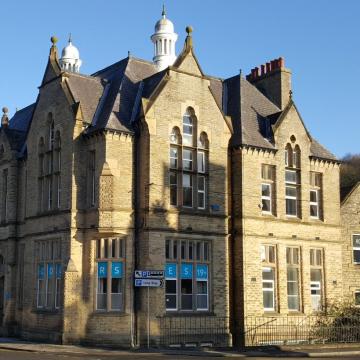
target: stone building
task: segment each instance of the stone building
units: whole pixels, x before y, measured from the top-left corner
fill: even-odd
[[[343,262],[344,294],[345,298],[354,302],[358,307],[360,304],[360,227],[360,219],[359,215],[360,209],[360,185],[358,182],[352,189],[344,188],[342,190],[341,215],[342,227],[343,249]]]
[[[181,343],[227,345],[241,342],[246,318],[253,316],[307,315],[317,310],[329,299],[341,296],[342,290],[339,185],[339,165],[336,158],[310,136],[291,97],[291,74],[281,58],[254,69],[246,79],[240,74],[227,80],[205,75],[194,53],[192,30],[189,26],[184,46],[178,57],[175,53],[176,33],[164,10],[151,38],[154,44],[153,63],[130,56],[89,76],[80,73],[81,62],[79,52],[70,39],[60,59],[54,36],[47,65],[36,102],[18,112],[9,120],[5,107],[0,132],[0,188],[1,192],[0,255],[0,306],[3,333],[66,343],[116,344],[126,346],[145,345],[149,333],[152,344],[174,344]],[[135,269],[165,270],[165,287],[147,289],[133,287]]]

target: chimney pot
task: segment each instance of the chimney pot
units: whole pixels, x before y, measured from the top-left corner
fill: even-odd
[[[259,77],[259,68],[257,67],[255,67],[255,74],[256,78]]]
[[[271,66],[270,62],[267,62],[266,65],[266,71],[267,73],[271,72]]]
[[[281,57],[280,56],[279,61],[280,68],[284,68],[285,66],[285,61],[283,57]]]
[[[261,66],[261,75],[264,75],[266,73],[265,70],[265,66],[263,63]]]
[[[271,60],[271,69],[272,71],[276,69],[277,69],[277,61],[275,60]]]

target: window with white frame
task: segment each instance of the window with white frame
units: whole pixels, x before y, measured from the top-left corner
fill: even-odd
[[[166,260],[165,271],[165,306],[167,311],[190,311],[195,312],[208,311],[210,306],[209,302],[210,247],[209,241],[185,240],[166,240],[165,249]]]
[[[265,214],[274,214],[274,192],[275,166],[270,165],[266,164],[262,164],[261,171],[262,180],[261,187],[261,200],[262,212]]]
[[[276,286],[276,264],[275,245],[261,245],[260,250],[261,259],[262,265],[262,283],[263,303],[264,311],[275,311],[276,305],[276,296],[275,292]]]
[[[297,144],[293,150],[292,146],[289,144],[287,144],[285,150],[285,191],[286,215],[290,217],[300,217],[300,208],[301,210],[300,201],[300,157],[300,149]]]
[[[310,172],[310,216],[313,218],[319,219],[321,215],[321,196],[322,190],[321,192],[322,184],[322,173]]]
[[[356,264],[360,264],[360,234],[353,234],[352,236],[353,254],[353,263]]]
[[[193,110],[189,108],[183,118],[183,134],[181,135],[179,128],[174,127],[170,135],[169,173],[170,201],[170,205],[205,210],[207,206],[208,172],[208,144],[209,144],[206,133],[202,132],[196,142],[197,133],[196,118]]]
[[[96,245],[96,263],[97,273],[96,310],[107,311],[124,311],[124,286],[125,240],[118,238],[106,238],[97,240]]]
[[[57,309],[61,307],[62,272],[61,253],[61,244],[60,240],[51,240],[49,241],[38,241],[35,243],[37,279],[36,293],[37,291],[36,302],[37,308],[42,309]]]
[[[317,311],[321,310],[322,302],[322,295],[323,273],[323,263],[322,256],[323,252],[322,249],[310,249],[310,280],[311,302],[313,311]]]
[[[287,287],[288,309],[291,311],[300,311],[300,293],[299,289],[300,279],[299,281],[300,275],[300,259],[299,248],[288,247],[286,250],[287,274]]]
[[[298,185],[297,172],[293,170],[285,170],[285,183],[286,181],[285,188],[286,210],[286,215],[288,216],[292,216],[297,217],[298,215]]]
[[[193,129],[194,131],[193,123],[193,119],[192,115],[189,110],[187,110],[183,117],[183,145],[188,146],[193,146]]]

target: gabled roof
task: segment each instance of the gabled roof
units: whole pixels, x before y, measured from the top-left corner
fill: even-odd
[[[232,145],[237,146],[245,145],[272,150],[276,150],[273,140],[273,131],[278,128],[289,110],[293,105],[298,113],[298,111],[292,99],[282,112],[275,104],[274,104],[253,85],[245,79],[238,75],[224,81],[224,86],[223,93],[226,93],[227,102],[225,112],[232,117],[234,131],[234,135],[231,142]],[[311,143],[310,151],[312,156],[318,158],[326,160],[336,161],[338,159],[310,135],[304,125],[304,127],[309,136]],[[304,123],[299,114],[300,120]]]
[[[360,182],[357,182],[354,186],[341,187],[340,190],[341,205],[342,207],[351,196],[360,186]]]
[[[27,132],[29,128],[34,110],[36,105],[36,103],[34,103],[24,108],[17,111],[11,119],[9,123],[9,129]]]

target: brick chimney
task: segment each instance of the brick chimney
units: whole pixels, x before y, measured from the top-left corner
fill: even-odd
[[[291,71],[285,68],[285,63],[284,58],[280,57],[264,64],[251,70],[250,74],[245,78],[255,86],[270,100],[282,110],[283,110],[288,103],[290,97],[291,83]]]

